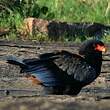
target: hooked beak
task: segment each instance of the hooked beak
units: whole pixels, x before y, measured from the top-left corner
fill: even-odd
[[[100,46],[102,45],[97,44],[95,48],[95,50],[103,52],[106,52],[107,50],[108,49],[104,46]]]

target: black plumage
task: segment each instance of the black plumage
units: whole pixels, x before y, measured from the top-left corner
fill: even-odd
[[[39,59],[30,59],[20,60],[13,57],[9,57],[7,60],[8,63],[10,63],[18,65],[21,67],[22,72],[30,73],[32,75],[39,81],[42,86],[44,86],[46,93],[51,94],[64,94],[77,95],[83,87],[89,84],[95,80],[99,75],[101,70],[102,60],[102,51],[105,51],[105,47],[103,43],[101,41],[95,40],[87,40],[89,41],[85,41],[81,46],[79,50],[79,56],[78,54],[74,54],[64,50],[60,51],[56,51],[54,52],[41,54],[39,57]]]

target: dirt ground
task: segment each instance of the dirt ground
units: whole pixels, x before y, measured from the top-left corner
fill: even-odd
[[[79,44],[70,43],[66,44],[62,43],[47,43],[27,42],[22,42],[20,41],[14,42],[0,41],[0,110],[50,110],[78,110],[110,110],[110,61],[104,61],[102,67],[102,72],[100,76],[91,84],[82,89],[81,93],[77,96],[59,95],[40,95],[41,91],[43,88],[39,86],[34,85],[25,78],[24,79],[24,74],[20,74],[20,69],[18,66],[14,66],[6,63],[3,60],[9,55],[14,55],[20,58],[33,58],[38,57],[39,54],[47,52],[50,52],[54,50],[59,50],[64,49],[74,53],[77,53],[79,46]],[[108,50],[106,54],[103,54],[103,58],[106,59],[110,59],[110,46],[108,43],[107,46]]]

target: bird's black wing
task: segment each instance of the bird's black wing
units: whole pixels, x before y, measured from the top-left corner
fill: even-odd
[[[38,58],[28,59],[24,59],[23,61],[27,66],[26,68],[22,68],[22,71],[28,73],[29,73],[37,78],[37,80],[38,80],[45,86],[64,86],[64,77],[66,80],[65,76],[66,78],[66,74],[62,74],[63,71],[59,68],[58,67],[53,61],[54,61],[54,60],[59,58],[59,56],[55,56],[55,54],[52,58],[52,56],[50,57],[42,58],[36,59]]]
[[[73,54],[69,52],[65,51],[60,51],[62,52],[49,53],[43,54],[39,57],[42,59],[48,59],[56,57],[57,58],[52,61],[57,65],[57,67],[60,69],[66,74],[68,75],[69,79],[70,79],[72,80],[68,80],[68,83],[74,82],[75,81],[80,82],[85,85],[88,84],[93,81],[96,77],[97,76],[96,73],[95,69],[85,61],[85,59],[80,56],[76,54]]]
[[[52,61],[56,58],[52,59],[54,58],[42,59],[35,58],[29,59],[23,59],[25,60],[16,57],[14,56],[7,56],[6,60],[8,64],[9,63],[15,65],[17,65],[21,67],[21,72],[24,72],[32,75],[33,76],[45,86],[63,86],[64,84],[63,80],[61,79],[63,78],[60,73],[62,72]]]
[[[24,72],[29,73],[35,76],[38,80],[42,82],[43,85],[48,86],[63,86],[67,85],[76,84],[73,82],[78,82],[85,85],[93,81],[96,77],[96,73],[93,67],[86,62],[85,59],[78,55],[70,53],[66,51],[60,51],[56,52],[42,54],[39,58],[40,59],[28,59],[22,60],[15,58],[14,59],[12,58],[8,60],[6,60],[10,63],[16,64],[20,66],[23,71]],[[21,66],[22,65],[24,66]]]

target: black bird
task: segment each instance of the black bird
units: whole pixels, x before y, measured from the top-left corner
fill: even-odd
[[[98,40],[86,40],[81,46],[79,50],[79,54],[74,54],[64,50],[60,51],[53,51],[55,52],[41,54],[37,60],[37,58],[33,59],[27,59],[21,60],[17,58],[13,57],[11,57],[7,58],[7,62],[13,64],[19,65],[21,68],[21,72],[29,73],[31,80],[32,80],[37,83],[35,84],[42,85],[45,89],[45,93],[50,94],[62,94],[77,95],[83,87],[89,84],[95,80],[99,75],[101,71],[102,59],[102,52],[105,52],[106,50],[104,43]]]

